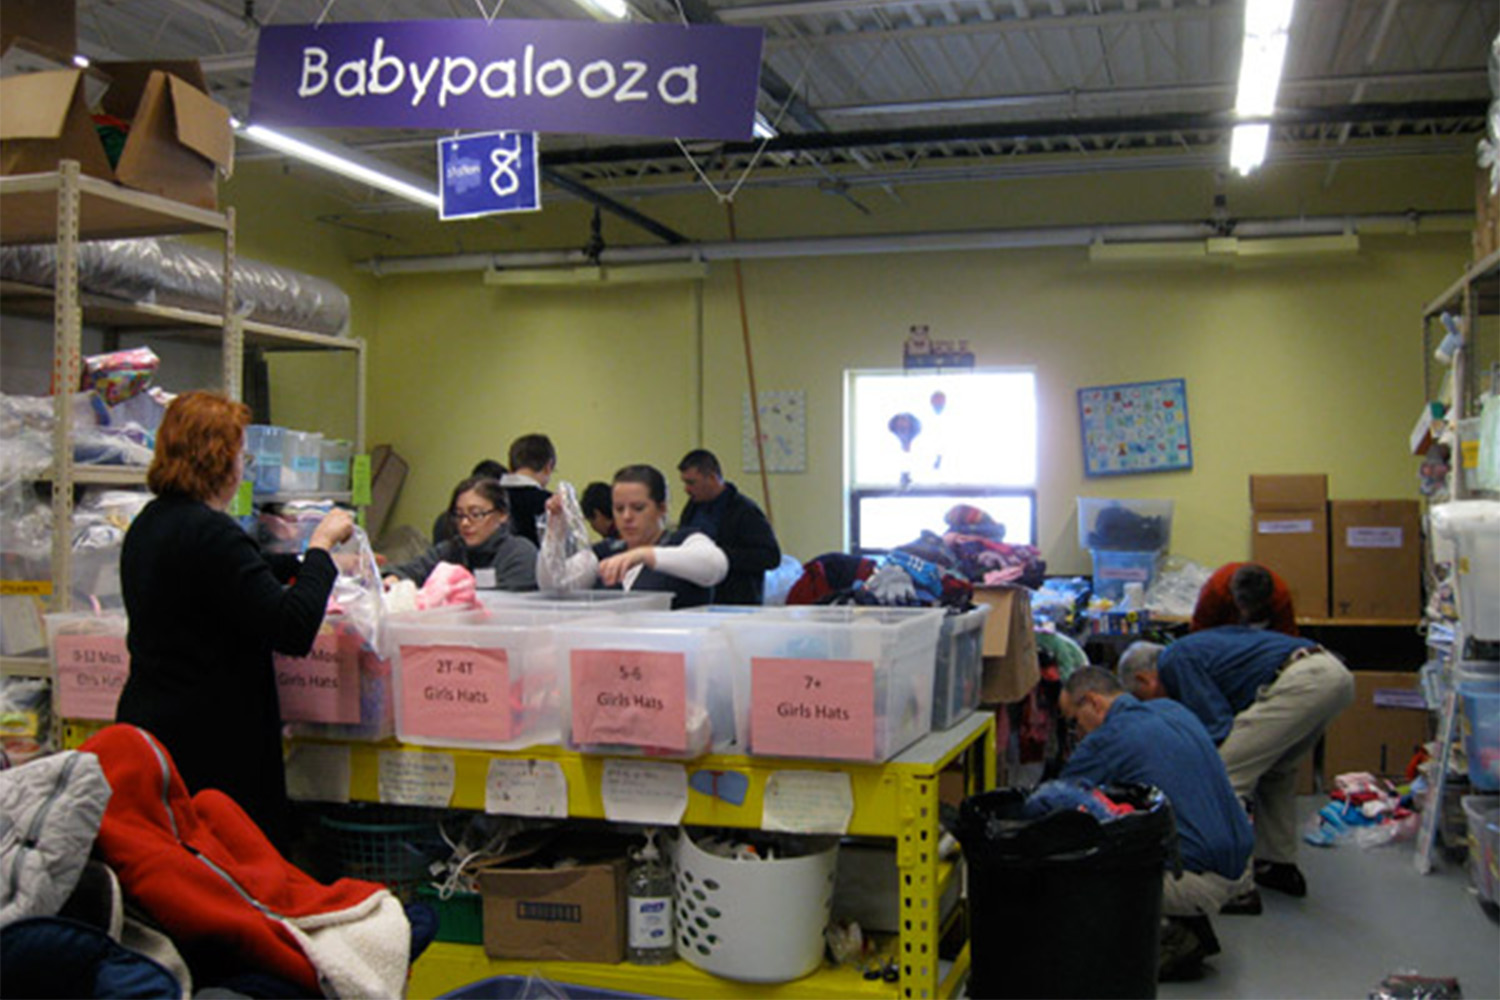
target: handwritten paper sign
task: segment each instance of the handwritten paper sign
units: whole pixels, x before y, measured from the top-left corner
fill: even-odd
[[[58,635],[54,641],[54,652],[58,681],[59,709],[64,718],[114,720],[117,701],[129,674],[129,656],[124,635]]]
[[[490,760],[486,780],[485,813],[561,818],[568,816],[568,789],[566,777],[557,761],[531,759],[521,760],[495,758]]]
[[[508,698],[509,682],[508,653],[502,649],[480,649],[469,646],[401,646],[401,697],[403,734],[435,739],[457,739],[484,742],[502,742],[511,739],[512,721]]]
[[[359,639],[355,634],[341,630],[324,630],[319,633],[308,656],[300,658],[277,655],[273,657],[282,720],[287,721],[329,723],[358,723],[360,719]]]
[[[678,825],[687,805],[687,775],[685,765],[667,762],[612,759],[605,760],[601,784],[601,792],[606,818],[611,821],[658,825]]]
[[[455,783],[455,762],[452,754],[405,751],[380,751],[378,758],[378,779],[379,801],[383,803],[440,807],[447,807],[452,799]]]
[[[871,760],[875,757],[874,664],[870,661],[829,660],[758,657],[752,659],[751,747],[758,754],[858,760]]]
[[[763,797],[762,829],[798,833],[847,834],[854,808],[852,785],[849,775],[840,771],[776,771],[768,778]]]
[[[684,653],[631,650],[574,650],[571,654],[572,737],[575,744],[621,744],[659,748],[679,752],[686,751],[686,657]]]

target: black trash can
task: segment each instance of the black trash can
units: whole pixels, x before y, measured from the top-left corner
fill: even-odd
[[[1114,801],[1130,803],[1137,811],[1105,822],[1078,810],[1060,810],[1035,819],[1022,816],[1029,790],[1005,789],[972,796],[962,802],[957,833],[968,865],[971,965],[969,996],[976,998],[1155,998],[1163,872],[1170,856],[1176,864],[1176,821],[1164,794],[1149,786],[1121,785],[1103,789]]]

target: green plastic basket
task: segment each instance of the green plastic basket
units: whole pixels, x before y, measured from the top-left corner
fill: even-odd
[[[429,878],[429,865],[447,857],[451,851],[440,834],[439,823],[448,813],[442,809],[366,804],[350,804],[319,814],[319,820],[337,876],[382,883],[404,901],[411,901],[419,886]]]
[[[446,900],[441,898],[437,889],[430,885],[424,884],[417,887],[416,900],[431,905],[438,915],[439,925],[435,940],[446,942],[465,944],[483,944],[482,896],[478,893],[457,890]]]

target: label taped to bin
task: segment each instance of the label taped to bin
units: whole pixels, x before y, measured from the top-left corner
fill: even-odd
[[[509,703],[509,659],[506,650],[444,645],[402,646],[400,652],[402,735],[431,739],[456,739],[499,743],[512,738],[512,714]]]
[[[752,658],[751,729],[751,751],[757,754],[857,760],[875,759],[874,662],[868,661],[757,657]]]
[[[67,634],[56,636],[53,642],[60,712],[64,718],[99,720],[114,720],[118,700],[129,673],[129,656],[124,635]]]
[[[340,629],[320,631],[308,656],[298,658],[279,655],[273,656],[281,716],[284,721],[349,724],[360,722],[359,638],[353,633]]]
[[[686,712],[686,655],[679,652],[632,650],[573,650],[570,655],[572,718],[572,739],[575,744],[622,744],[683,752],[687,751]]]

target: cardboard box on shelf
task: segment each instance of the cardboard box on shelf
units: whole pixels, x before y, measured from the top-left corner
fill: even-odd
[[[1421,546],[1419,503],[1409,500],[1333,500],[1330,506],[1332,585],[1332,617],[1336,619],[1413,620],[1421,616]]]
[[[366,531],[372,539],[381,539],[387,520],[401,489],[408,472],[408,463],[389,445],[377,445],[370,453],[371,487],[371,503],[366,511]]]
[[[195,61],[99,63],[87,70],[64,69],[0,78],[0,101],[8,110],[0,125],[0,173],[7,175],[51,171],[64,159],[78,160],[84,173],[201,208],[216,209],[218,176],[232,167],[233,138],[228,109],[208,98],[204,76]],[[89,76],[97,71],[107,77],[110,85],[103,95],[103,111],[131,123],[118,163],[111,167],[92,120],[85,91]]]
[[[982,640],[983,668],[981,686],[981,702],[988,704],[1017,701],[1025,697],[1040,678],[1035,636],[1030,609],[1030,590],[1021,586],[975,587],[973,601],[991,606]]]
[[[1328,728],[1325,735],[1324,773],[1328,786],[1340,774],[1363,771],[1393,777],[1402,775],[1416,751],[1428,738],[1429,714],[1422,700],[1418,674],[1402,672],[1355,671],[1355,700]]]
[[[483,905],[483,937],[485,953],[492,958],[613,963],[622,962],[625,952],[624,902],[627,863],[624,856],[565,868],[504,867],[481,870],[479,876]]]
[[[1270,568],[1285,580],[1292,593],[1293,604],[1298,616],[1326,618],[1329,607],[1329,552],[1326,474],[1310,475],[1250,475],[1251,522],[1251,560]]]

